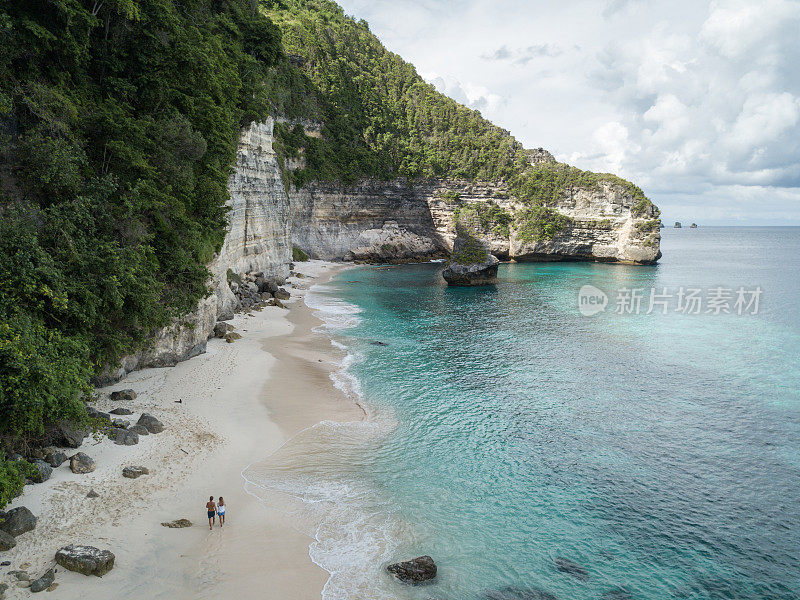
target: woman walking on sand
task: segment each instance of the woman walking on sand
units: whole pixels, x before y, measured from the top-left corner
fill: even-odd
[[[208,520],[209,520],[209,527],[211,531],[215,522],[216,513],[217,507],[214,501],[213,496],[210,496],[209,502],[206,504]]]
[[[224,499],[220,495],[218,502],[217,509],[217,513],[219,517],[220,523],[220,527],[224,526],[226,510],[226,505]]]

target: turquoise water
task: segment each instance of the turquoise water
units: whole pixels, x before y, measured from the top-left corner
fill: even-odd
[[[605,598],[782,599],[800,597],[800,228],[702,228],[664,231],[662,262],[653,267],[574,263],[500,265],[498,285],[484,288],[446,288],[436,264],[351,269],[317,290],[310,300],[328,322],[328,333],[350,353],[336,382],[370,413],[368,423],[347,425],[320,424],[295,457],[294,472],[270,484],[301,497],[316,538],[310,555],[333,574],[325,598],[432,598],[443,600],[550,598],[533,590],[572,600]],[[762,288],[758,314],[681,314],[671,306],[668,314],[614,314],[616,289],[708,288]],[[422,554],[431,554],[440,568],[436,583],[415,588],[400,585],[380,572],[386,562]],[[589,283],[610,295],[608,310],[588,318],[578,311],[578,290]],[[588,576],[579,578],[556,569],[557,557],[582,565]]]

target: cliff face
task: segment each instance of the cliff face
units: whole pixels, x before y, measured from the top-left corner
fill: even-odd
[[[345,187],[336,184],[314,183],[297,190],[293,188],[290,193],[292,243],[313,258],[332,260],[393,261],[415,260],[445,256],[448,245],[439,235],[426,201],[425,187],[411,185],[402,180],[388,182],[364,180],[356,185]]]
[[[273,146],[273,120],[255,124],[243,131],[238,148],[235,169],[228,182],[230,195],[227,233],[221,250],[208,266],[212,276],[209,296],[199,303],[196,311],[179,319],[171,326],[157,332],[150,347],[144,351],[123,358],[118,368],[108,370],[97,382],[103,384],[116,381],[131,371],[144,368],[170,366],[204,352],[209,338],[218,319],[231,319],[237,307],[237,301],[228,284],[227,274],[229,270],[237,274],[263,272],[265,277],[282,281],[288,276],[291,256],[289,202]]]
[[[495,205],[511,216],[525,206],[510,196],[504,183],[477,183],[453,180],[412,183],[402,180],[388,182],[365,180],[356,185],[345,188],[336,185],[316,184],[290,192],[292,243],[315,258],[334,260],[397,261],[440,257],[451,252],[455,238],[454,218],[456,211],[466,206]],[[487,230],[492,253],[500,258],[522,261],[593,260],[634,264],[650,264],[660,257],[658,227],[653,222],[657,217],[656,208],[648,204],[640,214],[635,212],[636,200],[621,187],[603,183],[597,190],[576,189],[550,207],[572,221],[550,239],[524,240],[512,223],[507,235]]]
[[[328,260],[392,262],[423,260],[448,256],[454,247],[456,211],[469,207],[494,206],[511,215],[524,206],[510,195],[506,184],[440,180],[418,182],[365,180],[350,186],[319,182],[287,191],[273,145],[273,119],[253,124],[242,133],[234,172],[229,179],[230,204],[228,231],[222,248],[209,266],[212,277],[209,297],[200,302],[196,311],[156,334],[152,348],[124,359],[119,369],[106,375],[106,382],[138,368],[172,365],[205,351],[205,345],[217,320],[230,318],[238,307],[226,274],[263,273],[266,278],[282,281],[288,276],[293,244],[306,252],[310,257]],[[527,240],[511,224],[506,231],[489,228],[486,233],[492,254],[508,260],[592,260],[646,264],[659,259],[659,237],[656,208],[649,204],[641,214],[636,213],[636,200],[621,187],[604,183],[595,190],[572,190],[551,207],[571,220],[553,239]]]

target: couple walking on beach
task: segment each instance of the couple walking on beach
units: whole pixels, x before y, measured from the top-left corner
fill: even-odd
[[[210,496],[209,502],[206,505],[210,531],[212,530],[216,520],[216,516],[219,516],[220,527],[224,526],[226,510],[226,505],[224,499],[220,495],[218,503],[214,503],[214,497]]]

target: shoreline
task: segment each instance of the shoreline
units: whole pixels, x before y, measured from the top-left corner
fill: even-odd
[[[269,306],[260,312],[238,314],[231,322],[242,337],[231,345],[220,339],[209,339],[207,352],[173,367],[135,371],[119,383],[97,390],[101,398],[93,405],[104,412],[117,407],[130,408],[134,414],[125,418],[134,423],[141,412],[149,412],[164,423],[164,432],[141,437],[138,446],[117,446],[104,436],[86,438],[80,448],[65,453],[84,452],[96,460],[98,469],[87,475],[75,475],[64,462],[46,483],[25,486],[24,494],[6,507],[26,506],[40,519],[36,529],[17,538],[17,547],[1,555],[12,564],[1,569],[0,580],[9,585],[5,598],[28,598],[29,590],[18,588],[7,572],[28,565],[33,580],[53,565],[54,552],[69,543],[93,545],[116,554],[116,567],[102,578],[88,577],[57,567],[58,596],[67,600],[89,597],[138,598],[268,598],[319,599],[329,574],[310,560],[309,546],[313,539],[294,528],[278,509],[266,506],[246,490],[245,470],[255,462],[267,458],[300,431],[323,420],[344,421],[363,420],[362,410],[334,386],[330,376],[343,358],[325,335],[312,330],[323,323],[303,301],[310,286],[325,282],[349,265],[319,261],[297,263],[295,271],[307,277],[291,279],[289,310]],[[209,495],[223,495],[229,508],[225,526],[209,532],[203,506]],[[133,481],[120,476],[123,466],[143,465],[151,472]],[[110,391],[133,388],[139,396],[133,401],[109,401]],[[194,525],[187,529],[168,529],[160,523],[180,518],[189,518]],[[91,488],[101,496],[93,499],[85,497]]]

